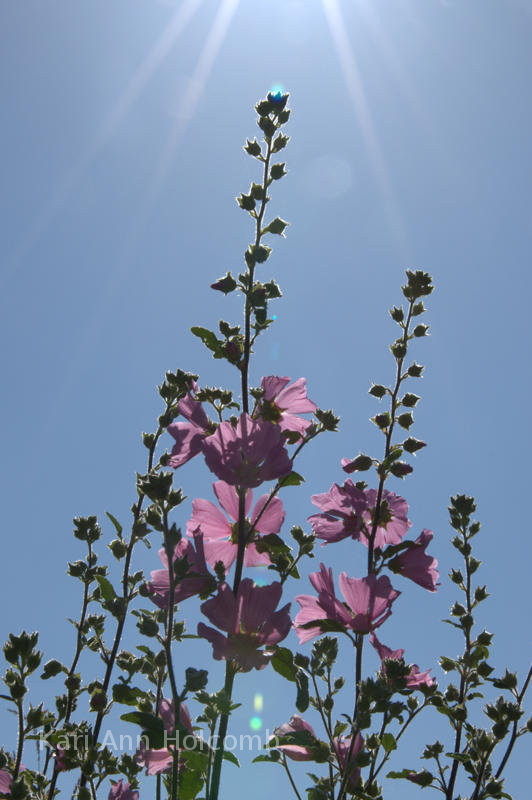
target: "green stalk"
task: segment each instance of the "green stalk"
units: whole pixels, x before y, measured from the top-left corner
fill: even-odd
[[[249,414],[249,364],[251,352],[251,319],[252,309],[250,298],[253,286],[255,264],[248,266],[248,278],[244,316],[244,348],[241,366],[241,377],[242,409],[244,414]],[[229,713],[221,715],[219,724],[215,755],[212,770],[210,792],[207,800],[218,800],[225,739],[227,733]],[[238,545],[233,592],[236,597],[242,576],[245,550],[248,534],[246,529],[245,506],[245,498],[246,490],[239,489]],[[266,140],[267,150],[264,160],[263,181],[263,191],[260,209],[256,217],[255,248],[259,246],[262,235],[262,223],[266,207],[270,158],[272,153],[272,142],[271,137]],[[234,679],[236,674],[236,668],[228,661],[226,667],[224,689],[228,702],[231,702]]]

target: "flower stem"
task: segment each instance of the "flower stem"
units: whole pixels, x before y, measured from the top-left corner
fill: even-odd
[[[517,739],[518,725],[517,719],[514,723],[509,743],[502,760],[496,773],[495,778],[498,779],[502,773],[509,758],[516,740]],[[520,706],[524,698],[524,696],[527,690],[532,677],[532,665],[530,668],[522,689],[517,698]]]
[[[471,594],[471,572],[469,555],[464,556],[466,575],[465,593],[466,597],[467,612],[470,616],[473,608]],[[453,800],[454,788],[458,771],[459,761],[454,758],[447,787],[446,800]],[[465,665],[461,675],[458,704],[462,704],[466,696],[468,688],[468,680]],[[456,732],[453,753],[459,753],[460,752],[463,721],[457,721],[456,726]],[[465,655],[469,655],[471,648],[470,626],[464,629],[465,645]],[[467,526],[465,525],[462,531],[463,543],[467,543]]]
[[[298,800],[302,800],[301,796],[294,781],[286,760],[286,756],[283,754],[281,762],[288,776],[291,785],[296,796]]]
[[[133,509],[133,519],[132,534],[127,548],[122,577],[122,583],[124,606],[123,612],[118,619],[114,640],[108,658],[102,686],[102,693],[107,694],[125,623],[130,598],[129,585],[129,575],[133,550],[137,540],[134,533],[135,526],[140,518],[145,497],[144,493],[141,493],[136,504]],[[105,708],[96,714],[97,715],[90,739],[93,748],[97,748],[99,736],[105,713]],[[151,472],[156,448],[163,429],[159,426],[149,450],[147,472]],[[80,783],[80,788],[85,788],[88,778],[82,767]]]
[[[177,688],[172,656],[172,648],[174,609],[174,603],[176,583],[174,564],[174,549],[169,539],[168,512],[165,507],[163,514],[163,524],[164,542],[168,566],[169,584],[169,606],[166,621],[166,628],[164,644],[166,656],[168,678],[170,683],[174,708],[174,724],[173,733],[174,743],[172,776],[170,800],[177,800],[179,785],[179,749],[177,745],[177,734],[180,715],[180,709],[181,699]]]

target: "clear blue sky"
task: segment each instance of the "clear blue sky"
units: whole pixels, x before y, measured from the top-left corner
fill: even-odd
[[[47,657],[70,658],[74,633],[64,618],[78,613],[78,585],[64,573],[66,560],[82,556],[70,533],[72,516],[110,511],[125,523],[134,497],[134,473],[144,469],[140,432],[151,429],[160,406],[154,388],[169,367],[198,371],[204,384],[236,384],[233,372],[211,359],[187,330],[196,323],[214,326],[220,317],[238,320],[240,307],[207,287],[229,269],[237,271],[252,232],[233,198],[258,176],[240,145],[256,133],[253,103],[279,82],[291,92],[290,144],[285,153],[290,175],[274,187],[271,210],[292,223],[267,265],[286,295],[276,306],[277,323],[258,348],[251,375],[255,385],[264,374],[307,376],[310,397],[341,415],[341,432],[322,438],[301,460],[306,487],[287,495],[288,523],[303,522],[313,509],[308,497],[342,478],[338,459],[362,450],[378,454],[382,443],[367,419],[376,409],[366,392],[371,380],[389,382],[393,365],[386,346],[395,334],[386,310],[397,301],[404,268],[423,268],[433,275],[437,290],[428,303],[432,336],[418,345],[416,359],[427,365],[414,432],[430,444],[417,458],[415,474],[400,487],[410,504],[415,536],[424,526],[436,532],[431,550],[440,561],[445,582],[435,597],[407,584],[382,638],[425,669],[460,646],[448,627],[439,623],[455,594],[445,577],[452,563],[446,507],[450,493],[475,493],[483,526],[477,553],[486,563],[479,577],[492,593],[480,617],[496,633],[494,665],[526,670],[530,654],[529,410],[531,389],[529,316],[532,231],[532,114],[530,108],[532,6],[529,0],[181,0],[3,0],[0,6],[1,149],[3,162],[0,190],[3,449],[2,456],[3,532],[0,639],[23,627],[39,630]],[[271,728],[288,718],[293,691],[270,669],[241,679],[242,706],[233,730],[246,732],[255,690],[265,695],[264,724]],[[284,776],[266,764],[247,774],[257,800],[288,790]],[[362,573],[361,547],[344,543],[324,552],[333,565],[355,575]],[[188,497],[211,497],[207,471],[196,462],[178,476]],[[514,797],[525,798],[529,782],[523,741],[506,784]],[[433,714],[409,742],[409,766],[440,722]],[[1,741],[15,746],[13,718],[1,711]],[[228,765],[226,797],[237,791],[245,774]],[[157,567],[156,551],[138,550],[138,567],[149,571]],[[50,687],[36,681],[32,701],[47,700]],[[418,789],[394,785],[394,798],[410,798]],[[211,652],[202,644],[194,652],[201,661]]]

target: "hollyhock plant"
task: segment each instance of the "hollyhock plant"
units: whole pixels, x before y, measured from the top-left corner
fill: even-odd
[[[122,779],[112,785],[111,789],[108,796],[108,800],[139,800],[139,793],[137,790],[133,790],[128,782],[124,783]]]
[[[351,480],[347,479],[342,487],[335,483],[327,493],[312,495],[311,502],[320,509],[321,513],[309,516],[313,531],[318,538],[322,539],[324,544],[338,542],[349,537],[355,539],[359,538],[364,519],[362,514],[367,508],[367,499],[365,493],[356,487]]]
[[[364,740],[361,735],[357,733],[353,742],[351,737],[346,737],[342,736],[334,738],[334,748],[342,774],[346,773],[349,764],[362,749],[364,745]],[[354,789],[358,785],[360,777],[360,768],[355,766],[351,768],[348,778],[348,785]]]
[[[375,634],[371,632],[370,637],[370,642],[377,652],[382,663],[382,671],[386,675],[386,669],[385,660],[404,660],[404,649],[393,650],[380,642]],[[433,686],[434,682],[430,675],[430,670],[421,673],[417,664],[410,665],[410,671],[406,678],[406,687],[410,689],[418,688],[422,685]]]
[[[428,590],[434,592],[438,585],[439,572],[437,568],[438,561],[425,552],[426,548],[430,543],[433,537],[433,532],[429,530],[424,529],[415,541],[413,546],[403,552],[388,563],[389,568],[394,572],[400,574],[404,577],[408,578]]]
[[[135,757],[138,764],[146,769],[146,775],[154,775],[171,770],[173,763],[173,751],[167,748],[154,749],[147,748],[142,741]],[[163,722],[166,732],[173,738],[175,720],[174,701],[163,698],[160,703],[159,708],[159,714]],[[181,703],[179,707],[179,718],[181,725],[187,730],[190,735],[193,735],[193,729],[190,714],[185,704]]]
[[[274,737],[280,737],[290,735],[288,734],[306,733],[318,742],[315,732],[311,725],[298,715],[293,715],[289,722],[282,725],[275,729],[274,733]],[[284,744],[273,745],[278,750],[282,751],[286,756],[295,761],[307,761],[314,760],[313,749],[310,745]]]
[[[316,404],[308,398],[306,390],[306,378],[300,378],[290,384],[290,377],[267,376],[262,378],[261,384],[264,394],[259,408],[259,412],[262,418],[278,424],[281,430],[293,431],[303,436],[313,421],[302,418],[298,414],[315,412],[317,408]]]
[[[346,538],[358,539],[367,546],[368,538],[372,528],[377,497],[377,491],[373,489],[362,490],[357,488],[350,478],[343,485],[333,484],[329,492],[312,496],[311,501],[323,512],[309,517],[315,535],[326,544],[340,541]],[[399,544],[411,525],[407,518],[408,504],[403,498],[392,492],[383,490],[381,499],[378,524],[373,545],[377,548],[382,548],[387,544]]]
[[[392,492],[383,490],[380,504],[378,522],[374,542],[374,547],[383,549],[386,544],[399,544],[410,528],[411,524],[407,517],[409,507],[405,499]],[[360,538],[364,544],[368,545],[368,535],[372,528],[377,498],[377,489],[366,489],[364,493],[367,501],[367,507],[363,514],[365,525]]]
[[[203,440],[202,447],[207,465],[216,476],[227,483],[245,488],[256,488],[263,482],[288,475],[292,469],[292,463],[287,451],[283,444],[279,427],[270,422],[262,420],[254,420],[247,414],[241,414],[235,428],[229,421],[221,423],[214,434]]]
[[[235,662],[235,666],[244,672],[265,667],[274,651],[270,647],[277,644],[287,636],[291,628],[290,603],[276,611],[282,592],[281,583],[277,582],[267,586],[258,586],[250,579],[244,579],[240,584],[236,597],[230,587],[225,583],[221,585],[217,595],[202,604],[201,611],[219,629],[226,632],[228,636],[223,636],[219,631],[202,623],[198,624],[198,635],[208,640],[213,645],[213,655],[215,659]]]
[[[206,560],[213,568],[217,561],[222,561],[226,569],[230,568],[237,556],[238,546],[238,527],[239,501],[237,489],[223,481],[213,483],[213,488],[220,504],[227,516],[216,506],[208,500],[194,499],[192,507],[192,515],[187,525],[187,532],[189,537],[199,530],[203,535],[203,541]],[[263,495],[258,500],[247,523],[249,531],[252,525],[256,531],[263,534],[279,533],[285,517],[282,501],[277,496],[269,499],[269,495]],[[268,565],[271,561],[267,552],[259,553],[255,544],[251,541],[246,548],[244,559],[244,566]],[[253,501],[253,491],[247,490],[245,498],[245,512],[247,518]]]
[[[193,395],[197,390],[197,385],[194,380],[186,397],[178,402],[179,413],[189,421],[187,422],[173,422],[166,428],[176,441],[169,458],[169,465],[174,468],[180,467],[201,452],[202,443],[205,438],[213,432],[214,425],[205,412],[202,405]]]
[[[209,573],[205,559],[203,537],[201,533],[196,533],[193,538],[195,543],[183,538],[176,546],[174,552],[174,561],[186,558],[189,566],[189,571],[195,574],[186,577],[179,581],[175,587],[174,602],[178,603],[194,595],[205,593],[212,589],[213,579]],[[151,580],[146,585],[151,600],[160,608],[168,608],[169,603],[170,579],[168,568],[168,559],[165,547],[161,548],[157,553],[165,569],[151,571]]]
[[[295,598],[301,608],[296,616],[294,625],[301,644],[321,634],[320,620],[331,621],[357,633],[368,633],[381,625],[391,615],[391,606],[401,592],[394,590],[387,576],[376,577],[373,573],[361,579],[350,578],[344,571],[339,575],[339,585],[346,603],[341,602],[336,596],[332,572],[321,563],[319,572],[310,574],[310,581],[318,593],[318,597],[306,595],[300,595]]]

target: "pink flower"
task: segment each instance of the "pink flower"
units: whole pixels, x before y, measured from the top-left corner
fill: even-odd
[[[318,597],[303,595],[295,597],[301,608],[294,621],[294,627],[301,643],[308,641],[321,633],[320,619],[336,623],[344,628],[360,633],[368,633],[381,625],[391,615],[391,606],[400,593],[393,589],[388,578],[384,576],[378,578],[372,574],[360,579],[351,578],[343,571],[339,577],[339,585],[346,603],[341,602],[336,596],[332,574],[332,570],[320,564],[320,572],[310,574],[310,581],[318,593]]]
[[[428,555],[425,550],[430,543],[433,537],[433,532],[429,530],[424,529],[412,546],[390,561],[388,565],[391,570],[404,576],[430,591],[435,592],[438,584],[439,572],[437,568],[438,563],[436,559]]]
[[[119,781],[113,784],[108,796],[108,800],[139,800],[139,792],[135,790],[132,790],[130,785],[127,781],[124,785],[122,778]]]
[[[260,407],[260,413],[262,418],[278,424],[281,430],[295,431],[302,436],[313,422],[296,415],[302,413],[313,413],[318,407],[307,397],[306,388],[306,380],[302,377],[289,385],[290,377],[267,376],[262,378],[261,384],[264,391],[264,395]]]
[[[192,396],[198,389],[196,382],[193,382],[191,388],[186,397],[178,402],[179,413],[186,418],[189,422],[173,422],[166,428],[176,441],[168,463],[172,468],[178,468],[195,456],[201,451],[203,440],[212,432],[213,424],[205,412],[201,403]]]
[[[291,625],[289,613],[290,603],[275,612],[283,591],[279,581],[263,587],[255,585],[251,579],[244,579],[240,584],[236,598],[229,586],[225,583],[220,586],[217,596],[202,603],[201,610],[215,626],[229,635],[224,636],[217,630],[202,623],[198,624],[198,635],[208,640],[213,646],[213,655],[215,659],[234,660],[241,671],[264,668],[273,652],[268,646],[277,644],[288,635]],[[258,649],[266,645],[266,650]]]
[[[7,770],[3,769],[0,772],[0,794],[7,795],[11,795],[11,787],[13,780],[11,774]]]
[[[292,463],[282,441],[279,427],[263,420],[253,420],[248,414],[242,414],[235,428],[229,421],[221,423],[214,434],[203,440],[202,448],[208,468],[219,478],[229,484],[247,488],[255,488],[263,482],[285,476],[291,472]]]
[[[333,742],[341,773],[345,774],[349,768],[348,781],[348,785],[354,789],[358,784],[360,776],[360,768],[352,766],[350,769],[349,765],[364,746],[364,740],[358,732],[352,745],[352,737],[347,738],[342,736],[335,738]]]
[[[217,561],[222,561],[227,571],[236,559],[238,548],[238,529],[239,499],[236,489],[223,481],[219,481],[213,484],[214,491],[222,507],[230,519],[228,519],[219,508],[209,501],[202,499],[194,499],[192,507],[192,516],[187,525],[188,536],[199,530],[203,535],[205,558],[213,568]],[[259,534],[279,533],[285,517],[282,502],[278,497],[271,498],[263,513],[261,513],[270,495],[264,495],[259,498],[247,523],[248,531],[253,524]],[[255,544],[251,541],[245,550],[244,563],[247,566],[269,565],[270,561],[268,553],[259,553]],[[247,490],[245,500],[245,512],[247,516],[251,507],[253,496],[252,490]]]
[[[209,591],[213,580],[208,571],[203,546],[203,536],[197,533],[194,537],[194,545],[190,540],[182,539],[174,549],[174,561],[186,557],[189,567],[189,571],[195,574],[179,581],[175,589],[174,603],[178,603],[194,595]],[[158,553],[164,568],[151,572],[151,580],[147,585],[152,601],[161,608],[167,608],[169,603],[170,582],[168,568],[168,560],[165,548],[161,548]]]
[[[347,479],[342,487],[334,483],[329,492],[312,496],[311,501],[323,512],[309,517],[314,533],[326,543],[337,542],[349,537],[359,540],[367,546],[372,527],[377,496],[377,490],[373,489],[361,490],[356,487],[351,479]],[[411,524],[407,517],[408,505],[404,499],[393,493],[384,490],[381,497],[379,520],[375,535],[374,546],[382,549],[385,544],[396,544],[400,542],[408,530]]]
[[[135,759],[140,766],[145,767],[147,775],[155,775],[170,770],[173,764],[173,750],[167,748],[155,749],[146,748],[145,744],[142,741],[136,754]],[[163,722],[165,729],[170,736],[172,741],[174,734],[174,725],[175,717],[173,701],[163,698],[160,703],[159,708],[159,714]],[[181,725],[187,730],[190,735],[193,735],[193,729],[190,714],[186,706],[182,702],[179,707],[179,717]],[[175,735],[179,744],[179,731]],[[117,796],[122,800],[122,795]]]
[[[367,507],[367,500],[364,492],[356,488],[351,479],[347,479],[342,487],[334,483],[328,493],[312,495],[311,500],[313,504],[319,508],[322,513],[316,514],[309,517],[314,532],[317,537],[324,540],[324,544],[341,541],[346,538],[351,537],[355,539],[359,538],[364,519],[363,514]]]
[[[404,660],[404,649],[393,650],[380,642],[374,633],[370,633],[370,642],[377,652],[382,663],[382,671],[385,676],[386,668],[385,661],[394,659],[397,660]],[[406,678],[406,687],[410,689],[418,688],[422,685],[432,686],[435,683],[429,674],[430,670],[421,673],[417,664],[410,665],[410,671]]]
[[[409,507],[406,501],[395,493],[384,490],[382,494],[379,513],[379,520],[374,541],[374,546],[381,549],[387,544],[399,544],[412,524],[407,517]],[[360,538],[364,544],[368,544],[368,536],[372,529],[377,496],[377,489],[368,489],[364,492],[367,503],[367,510],[363,513],[365,528]]]
[[[311,725],[299,716],[294,714],[289,722],[277,727],[274,732],[275,736],[280,737],[295,733],[306,732],[310,736],[317,741],[315,733]],[[276,749],[282,751],[289,758],[296,761],[305,761],[314,760],[311,746],[307,745],[285,744],[275,745]]]
[[[58,745],[56,749],[55,758],[56,764],[56,768],[61,771],[64,771],[68,769],[64,748]]]

